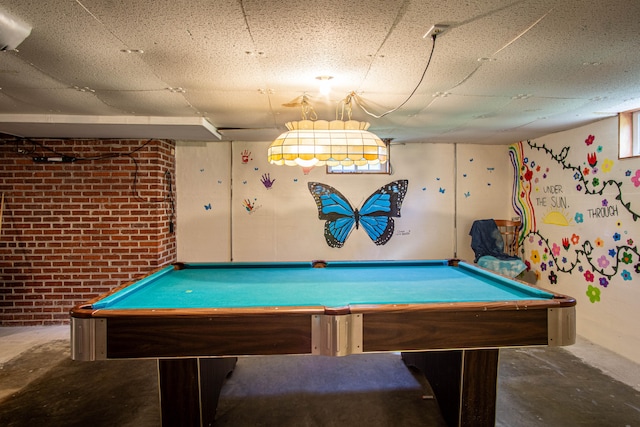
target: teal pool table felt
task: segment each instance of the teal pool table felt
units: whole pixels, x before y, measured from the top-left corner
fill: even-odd
[[[552,294],[503,277],[462,262],[457,266],[449,266],[446,261],[390,261],[372,262],[329,262],[327,268],[312,268],[310,263],[256,263],[187,264],[184,269],[165,268],[102,299],[92,305],[93,309],[187,309],[210,308],[299,307],[321,306],[338,308],[353,305],[408,304],[515,301],[553,299]]]

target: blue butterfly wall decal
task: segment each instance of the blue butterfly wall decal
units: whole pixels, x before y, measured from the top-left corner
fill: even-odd
[[[346,198],[336,189],[323,183],[309,182],[308,187],[317,205],[319,219],[325,220],[324,235],[328,245],[335,248],[341,248],[354,228],[358,229],[360,225],[376,245],[384,245],[392,238],[394,230],[394,222],[393,217],[400,217],[400,211],[408,186],[408,180],[399,180],[386,184],[367,198],[360,209],[354,209]]]

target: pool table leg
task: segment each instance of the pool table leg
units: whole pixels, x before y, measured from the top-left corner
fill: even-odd
[[[205,427],[213,425],[220,393],[225,380],[234,369],[237,358],[230,357],[228,358],[195,358],[173,359],[158,359],[158,365],[160,398],[162,421],[162,427],[184,426]]]
[[[449,426],[458,426],[462,427],[471,426],[495,426],[498,363],[499,349],[482,349],[480,350],[457,350],[402,353],[403,360],[406,365],[415,367],[422,371],[431,385],[441,410],[443,417]]]

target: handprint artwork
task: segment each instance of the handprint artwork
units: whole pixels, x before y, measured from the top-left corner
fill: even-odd
[[[262,184],[264,185],[267,190],[271,189],[273,184],[275,181],[275,179],[271,180],[270,175],[270,174],[266,173],[268,174],[263,174],[261,180]]]
[[[249,162],[251,153],[249,150],[245,149],[245,150],[241,152],[241,160],[243,164],[247,164]]]
[[[255,205],[256,204],[252,204],[250,199],[247,199],[243,200],[243,205],[248,212],[250,212],[254,209]]]

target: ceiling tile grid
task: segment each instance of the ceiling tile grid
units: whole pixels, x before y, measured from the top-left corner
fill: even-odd
[[[0,11],[32,25],[31,33],[16,51],[0,52],[0,133],[16,132],[10,120],[17,114],[36,115],[31,126],[21,126],[21,136],[32,136],[51,114],[74,116],[201,118],[221,129],[222,139],[267,140],[284,129],[285,122],[301,118],[300,101],[305,95],[321,119],[334,120],[339,103],[353,91],[362,105],[352,104],[352,118],[371,122],[371,131],[401,142],[509,143],[581,125],[616,113],[621,108],[640,108],[640,29],[640,3],[636,0],[497,0],[440,2],[433,0],[365,0],[355,3],[341,1],[181,0],[4,0]],[[430,63],[431,39],[422,37],[433,24],[450,25],[446,32],[437,37]],[[319,76],[331,76],[331,94],[325,97],[318,94]],[[101,127],[105,137],[127,137],[127,126],[118,129]],[[83,127],[92,136],[91,123],[83,123],[74,133]],[[218,139],[205,128],[201,138]],[[185,124],[185,138],[194,135]]]

